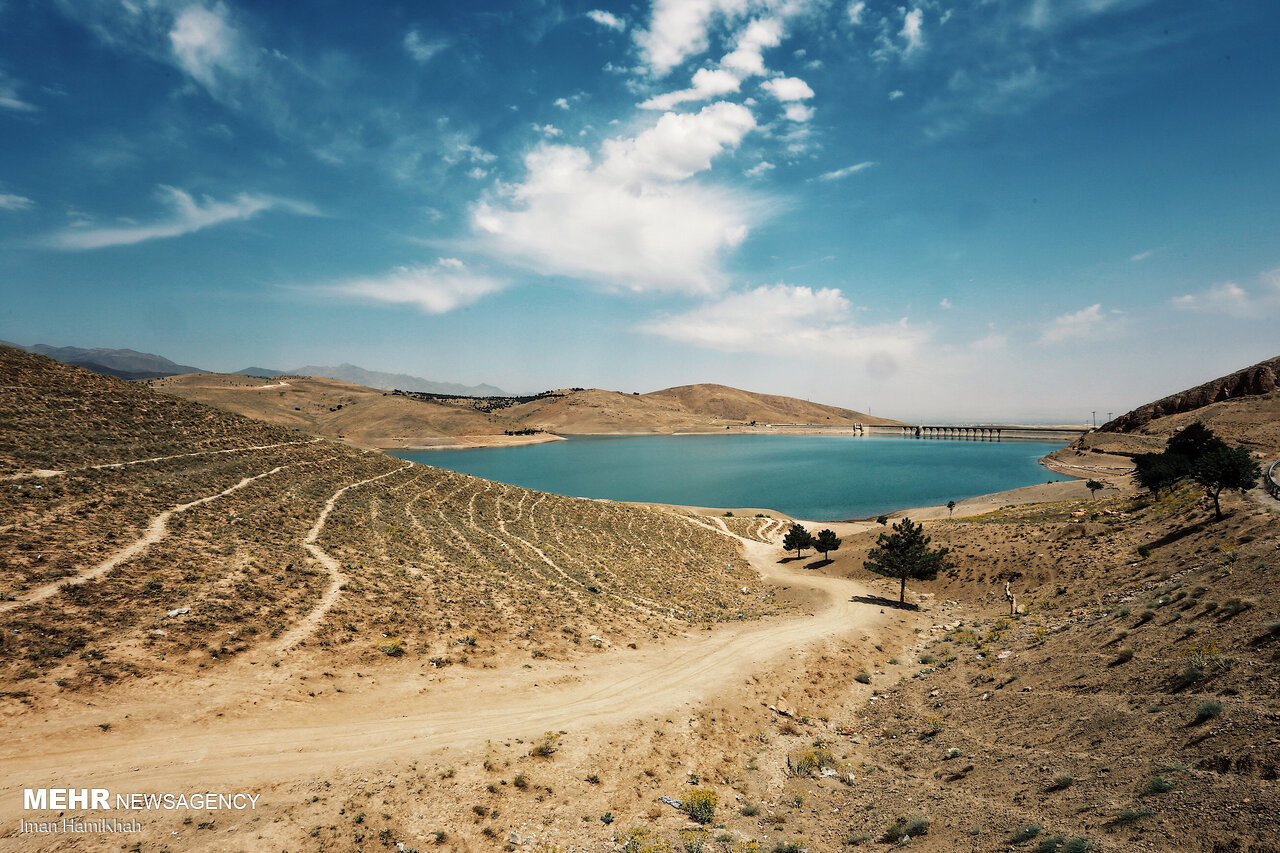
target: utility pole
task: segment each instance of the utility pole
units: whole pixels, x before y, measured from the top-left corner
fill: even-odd
[[[1092,424],[1095,429],[1096,427],[1096,410],[1092,412]]]

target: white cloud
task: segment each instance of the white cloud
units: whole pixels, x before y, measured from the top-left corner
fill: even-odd
[[[1071,340],[1092,338],[1098,334],[1104,319],[1100,304],[1094,304],[1078,311],[1062,315],[1054,319],[1044,330],[1040,339],[1042,343],[1059,343]]]
[[[19,94],[19,83],[7,75],[4,71],[0,70],[0,108],[21,112],[37,111],[37,107],[22,99]]]
[[[814,108],[801,104],[793,103],[787,105],[784,110],[784,114],[787,119],[791,121],[801,123],[809,121],[813,116],[815,112]]]
[[[778,101],[789,102],[812,99],[815,94],[811,87],[802,79],[793,77],[779,77],[768,80],[761,84],[763,88],[775,97]]]
[[[751,177],[757,177],[765,173],[774,169],[775,165],[767,161],[762,161],[754,166],[744,171],[744,175]]]
[[[763,50],[780,44],[783,32],[782,22],[776,18],[763,18],[754,20],[748,25],[739,38],[733,51],[723,57],[720,65],[742,78],[750,76],[761,76],[767,73],[763,61]]]
[[[953,304],[949,298],[943,298],[939,303],[939,307],[945,310],[950,310],[953,306]]]
[[[851,24],[855,26],[859,25],[862,21],[862,16],[866,8],[866,2],[859,0],[850,5],[848,9],[848,17]]]
[[[641,109],[661,110],[665,111],[681,103],[689,101],[707,100],[738,91],[740,87],[739,79],[731,73],[721,70],[700,69],[693,75],[691,88],[654,96],[639,105]]]
[[[374,302],[413,306],[427,314],[442,314],[474,303],[487,295],[504,289],[507,283],[470,272],[462,261],[455,258],[440,258],[435,265],[427,267],[398,267],[383,276],[356,278],[318,289],[322,292]]]
[[[315,209],[302,203],[265,196],[242,193],[229,202],[220,202],[204,196],[199,202],[182,189],[161,185],[158,190],[161,198],[172,210],[172,216],[167,220],[146,225],[129,224],[122,227],[115,227],[68,230],[49,236],[43,243],[49,247],[70,250],[88,250],[113,246],[130,245],[154,239],[177,237],[227,222],[246,220],[273,208],[284,208],[298,214],[315,215]]]
[[[560,136],[562,132],[560,129],[550,124],[542,125],[535,124],[533,124],[533,129],[548,138],[552,138]]]
[[[853,307],[837,288],[815,289],[783,283],[732,293],[683,313],[664,316],[641,325],[643,331],[706,348],[730,352],[753,352],[785,355],[830,357],[852,360],[875,359],[892,363],[911,357],[928,336],[924,331],[911,327],[906,321],[872,326],[856,326],[852,321]]]
[[[601,10],[592,10],[586,13],[589,18],[601,26],[618,31],[623,31],[626,27],[626,22],[609,12]]]
[[[448,46],[448,41],[442,38],[432,39],[426,38],[415,28],[409,30],[403,41],[403,45],[407,53],[418,63],[425,64]]]
[[[571,107],[567,99],[562,97],[556,99],[553,103],[553,105],[563,110],[570,110]]]
[[[734,148],[755,125],[749,110],[739,105],[721,102],[690,115],[665,114],[655,125],[635,137],[607,140],[597,164],[582,147],[543,144],[525,157],[527,175],[523,183],[504,187],[499,198],[474,207],[471,220],[478,247],[544,274],[569,276],[609,288],[624,288],[639,291],[713,292],[724,285],[718,262],[719,253],[742,243],[759,207],[746,195],[685,180],[709,168],[714,157]]]
[[[656,77],[664,76],[689,56],[701,53],[707,49],[707,29],[716,14],[740,15],[748,8],[748,0],[655,0],[648,29],[636,32],[635,39],[646,67]]]
[[[889,93],[888,98],[892,101],[897,100],[905,96],[903,90],[894,90]]]
[[[31,199],[21,195],[6,193],[0,193],[0,209],[14,211],[19,211],[31,209],[36,204]]]
[[[1143,251],[1135,254],[1130,257],[1130,261],[1135,262],[1140,262],[1148,259],[1162,250],[1163,247]]]
[[[1240,318],[1251,318],[1266,317],[1280,310],[1280,268],[1260,274],[1257,288],[1251,291],[1231,281],[1216,284],[1199,293],[1182,295],[1171,300],[1173,307],[1182,310],[1218,313]]]
[[[212,10],[196,5],[189,6],[178,15],[169,34],[171,49],[179,66],[208,90],[218,90],[221,76],[241,77],[243,60],[238,34],[226,18],[226,10],[220,3]]]
[[[903,26],[899,34],[906,42],[905,53],[910,54],[922,47],[924,42],[923,37],[923,11],[918,7],[905,14]]]
[[[993,332],[982,338],[971,342],[969,346],[971,350],[978,352],[993,352],[1002,350],[1006,347],[1008,340],[1007,336],[1003,334]]]
[[[820,175],[819,179],[823,181],[830,181],[842,179],[876,165],[876,161],[866,161],[859,163]]]

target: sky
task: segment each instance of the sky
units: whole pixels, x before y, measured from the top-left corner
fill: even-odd
[[[294,3],[191,0],[0,0],[0,339],[30,344],[133,348],[212,370],[341,363],[522,392],[577,386],[644,392],[703,381],[784,394],[914,421],[1086,423],[1280,354],[1280,3],[1164,0],[724,0]]]

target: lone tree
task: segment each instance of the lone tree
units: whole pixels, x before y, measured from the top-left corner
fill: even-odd
[[[882,526],[887,525],[889,519],[887,515],[880,515],[876,518],[876,522]]]
[[[815,549],[823,553],[824,560],[829,560],[829,552],[838,550],[842,541],[831,529],[823,529],[818,532],[814,545]]]
[[[1188,466],[1184,457],[1172,455],[1166,452],[1140,454],[1134,457],[1135,468],[1133,475],[1140,486],[1150,492],[1153,498],[1159,498],[1160,492],[1166,489],[1172,490],[1179,479],[1188,473]]]
[[[1096,493],[1104,489],[1105,485],[1100,481],[1093,479],[1089,479],[1086,484],[1086,487],[1091,491],[1091,497],[1096,495]]]
[[[905,517],[898,523],[893,525],[891,533],[880,533],[864,564],[864,568],[881,575],[900,579],[900,604],[905,604],[905,584],[907,579],[920,580],[933,580],[939,572],[954,567],[947,559],[949,548],[930,548],[931,537],[924,534],[923,526]]]
[[[1254,487],[1261,475],[1261,468],[1245,447],[1230,448],[1220,442],[1208,450],[1193,463],[1192,475],[1197,482],[1204,487],[1207,495],[1213,498],[1216,518],[1220,520],[1223,516],[1220,504],[1220,494],[1225,490],[1244,490]]]
[[[805,527],[794,521],[784,536],[782,544],[785,551],[796,550],[798,559],[802,549],[814,546],[814,539]]]
[[[951,517],[954,509],[957,505],[956,501],[952,500],[949,500],[946,506],[947,506],[949,518]]]

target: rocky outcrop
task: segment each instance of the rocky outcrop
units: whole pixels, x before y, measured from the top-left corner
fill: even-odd
[[[1111,421],[1101,427],[1100,432],[1136,432],[1155,419],[1196,410],[1223,401],[1265,395],[1280,388],[1280,355],[1220,378],[1142,406]]]

